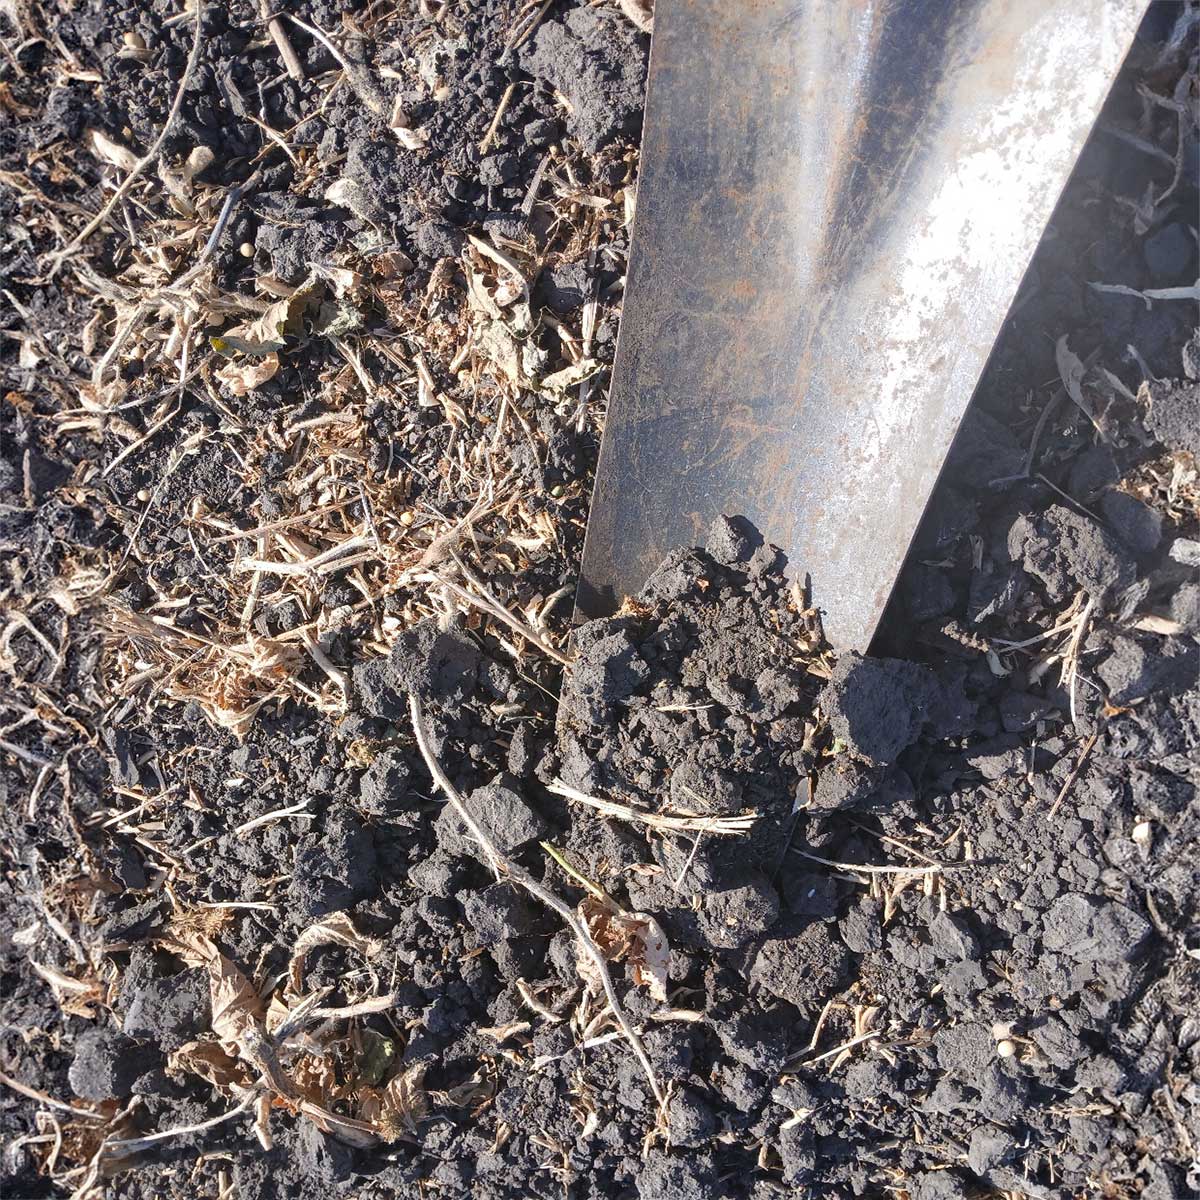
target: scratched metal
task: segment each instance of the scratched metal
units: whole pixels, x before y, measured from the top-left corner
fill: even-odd
[[[1132,39],[1145,4],[1132,0],[657,0],[635,227],[611,399],[589,521],[577,610],[582,617],[609,613],[673,547],[696,542],[719,512],[743,513],[788,553],[790,570],[809,573],[835,646],[867,647],[950,445],[1043,229]]]

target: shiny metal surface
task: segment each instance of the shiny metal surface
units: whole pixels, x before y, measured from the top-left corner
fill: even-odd
[[[590,514],[577,612],[586,617],[611,611],[673,547],[700,540],[713,516],[744,513],[788,553],[791,572],[808,572],[835,646],[866,648],[948,449],[1034,249],[1146,8],[1135,0],[657,0],[636,220],[608,419]]]

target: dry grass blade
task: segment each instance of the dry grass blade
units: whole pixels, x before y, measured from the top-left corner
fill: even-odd
[[[934,864],[919,866],[891,865],[869,865],[835,861],[811,854],[794,847],[793,852],[804,858],[838,870],[866,874],[888,874],[917,876],[940,874],[958,869],[960,864]]]
[[[294,944],[288,968],[288,974],[292,990],[298,995],[302,991],[304,962],[309,951],[320,945],[337,944],[356,950],[365,955],[371,955],[379,949],[380,943],[361,935],[345,913],[335,913],[304,930]]]
[[[567,903],[502,854],[492,838],[472,815],[463,798],[444,771],[431,749],[425,729],[420,698],[413,692],[410,696],[410,712],[416,743],[434,781],[487,855],[498,874],[504,874],[558,914],[566,923],[594,965],[615,1020],[631,1046],[648,1079],[653,1094],[661,1110],[665,1110],[667,1098],[660,1085],[640,1037],[629,1021],[613,985],[604,953],[596,944],[586,926]]]
[[[0,1083],[32,1100],[83,1119],[103,1122],[109,1120],[106,1115],[79,1108],[54,1098],[1,1072],[0,1073]]]
[[[645,812],[617,802],[589,795],[569,786],[560,780],[555,780],[546,789],[552,793],[586,805],[608,816],[666,831],[681,832],[707,832],[728,835],[742,834],[752,828],[757,819],[757,814],[748,813],[731,816],[703,816],[684,814],[664,814]]]

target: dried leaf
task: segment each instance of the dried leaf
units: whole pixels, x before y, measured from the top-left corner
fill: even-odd
[[[1090,401],[1083,393],[1082,382],[1086,372],[1085,364],[1069,348],[1065,334],[1056,341],[1056,362],[1064,387],[1073,401],[1092,423],[1103,440],[1109,440],[1106,432],[1101,425]]]
[[[218,953],[208,962],[211,1009],[211,1028],[222,1042],[242,1044],[250,1034],[260,1028],[263,1015],[261,1002],[256,990],[239,968],[223,954]]]
[[[494,246],[485,239],[468,232],[467,237],[472,246],[488,259],[507,270],[520,286],[523,294],[528,297],[530,291],[529,283],[519,265],[508,255]]]
[[[329,204],[347,209],[357,217],[372,225],[379,214],[379,207],[360,182],[344,175],[333,181],[324,192],[324,198]]]
[[[367,1149],[375,1147],[378,1143],[380,1134],[366,1122],[338,1115],[308,1100],[302,1100],[299,1105],[299,1110],[321,1130],[356,1148]]]
[[[393,131],[397,139],[404,148],[413,151],[424,148],[429,143],[429,132],[423,129],[397,128]]]
[[[280,367],[278,354],[272,353],[262,358],[249,358],[228,362],[215,372],[216,378],[227,385],[234,395],[241,396],[267,382],[276,375]]]
[[[363,282],[363,276],[359,273],[348,268],[336,267],[323,267],[320,274],[332,287],[335,298],[340,300],[356,293],[361,289]]]
[[[372,1110],[372,1122],[380,1137],[389,1142],[397,1140],[405,1134],[415,1132],[419,1121],[428,1114],[430,1107],[428,1094],[424,1086],[425,1064],[415,1064],[392,1079],[373,1104],[368,1107]]]
[[[669,942],[661,926],[653,916],[639,911],[625,914],[623,921],[632,927],[636,943],[630,953],[634,982],[647,988],[652,998],[660,1002],[666,1002],[670,955]]]
[[[544,377],[539,384],[542,390],[554,393],[561,393],[595,375],[602,367],[601,363],[591,358],[586,358],[581,361]]]
[[[661,1002],[666,1001],[670,954],[669,941],[657,919],[646,913],[620,911],[609,899],[589,895],[580,902],[577,911],[597,946],[608,960],[614,962],[627,960],[634,983],[646,987],[653,998]],[[577,968],[582,979],[593,991],[599,991],[602,986],[599,970],[590,955],[578,946],[576,956]]]
[[[620,915],[610,901],[589,894],[583,898],[577,907],[577,913],[587,928],[593,941],[607,960],[615,962],[624,958],[631,948],[634,940],[632,931],[621,922]],[[581,978],[590,990],[597,992],[602,991],[602,980],[599,970],[592,957],[581,946],[576,945],[576,967]]]
[[[387,279],[393,279],[411,272],[415,268],[411,258],[400,250],[394,249],[376,254],[370,261],[373,274],[378,278]]]
[[[83,981],[66,974],[54,967],[30,959],[30,965],[37,974],[48,983],[61,1009],[67,1014],[87,1018],[95,1017],[94,1006],[103,1000],[103,990],[98,981]]]
[[[314,332],[324,337],[340,338],[363,327],[363,316],[352,304],[327,302],[321,305],[313,326]]]
[[[1149,614],[1139,618],[1132,623],[1132,627],[1140,631],[1166,636],[1178,635],[1184,631],[1180,623],[1169,618],[1153,614]]]
[[[203,967],[208,973],[211,1010],[211,1028],[221,1042],[241,1046],[261,1039],[263,1027],[263,1006],[256,990],[240,968],[220,951],[210,939],[201,934],[192,934],[181,939],[178,945],[180,954],[189,965]]]
[[[88,129],[87,134],[87,142],[92,152],[100,159],[127,172],[133,171],[138,162],[138,156],[126,147],[114,141],[101,131],[96,129]]]
[[[187,1072],[198,1076],[226,1093],[231,1093],[234,1088],[250,1086],[252,1080],[244,1064],[227,1052],[219,1041],[191,1041],[168,1055],[167,1070],[175,1074]]]
[[[337,944],[349,947],[369,957],[379,951],[380,943],[359,933],[348,916],[340,911],[305,929],[294,944],[288,970],[290,991],[299,996],[303,989],[303,975],[304,961],[308,952],[319,945]]]

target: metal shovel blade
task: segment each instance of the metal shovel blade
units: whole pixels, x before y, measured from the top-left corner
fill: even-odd
[[[577,611],[583,618],[610,613],[674,547],[698,542],[716,514],[742,513],[788,553],[790,569],[810,573],[829,639],[839,648],[867,647],[951,443],[1036,245],[1145,11],[1143,0],[657,0],[634,235],[609,409],[588,527]]]

